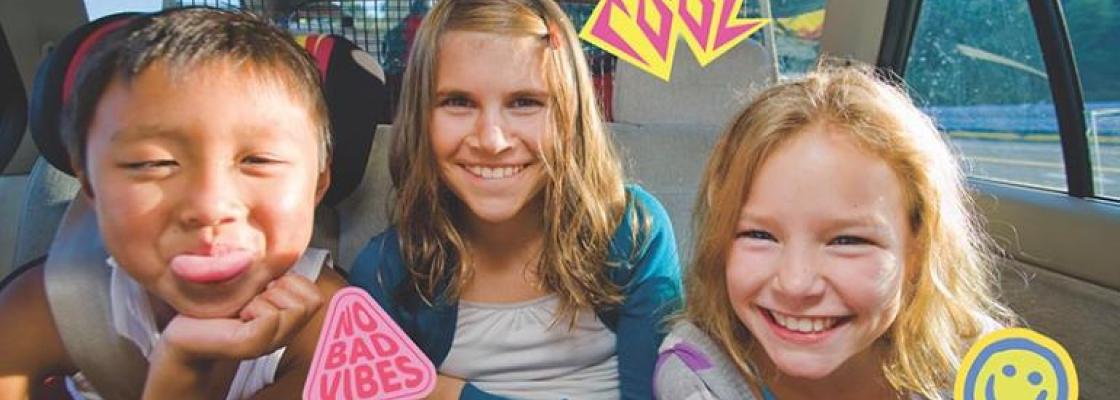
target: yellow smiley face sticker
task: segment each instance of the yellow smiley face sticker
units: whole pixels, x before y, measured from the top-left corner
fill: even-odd
[[[1057,342],[1032,330],[1020,328],[1008,328],[985,335],[973,345],[963,360],[955,381],[954,396],[955,400],[1078,400],[1078,382],[1074,364],[1065,349]]]

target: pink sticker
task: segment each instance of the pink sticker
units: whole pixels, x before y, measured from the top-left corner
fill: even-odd
[[[347,287],[336,293],[330,303],[311,367],[304,386],[303,400],[356,399],[421,399],[435,389],[436,371],[431,362],[389,316],[364,290],[354,287]]]

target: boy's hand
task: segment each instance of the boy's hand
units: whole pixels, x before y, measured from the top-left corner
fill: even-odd
[[[286,344],[318,310],[323,301],[314,283],[304,277],[293,274],[288,274],[270,283],[263,292],[254,297],[240,312],[240,319],[200,319],[179,315],[173,319],[162,333],[161,346],[167,346],[184,356],[188,360],[215,359],[250,359],[269,353]]]
[[[164,330],[152,357],[144,398],[208,398],[215,394],[204,392],[225,389],[205,380],[204,375],[214,361],[252,359],[269,353],[287,344],[315,314],[322,303],[322,297],[314,283],[302,276],[288,274],[270,283],[263,292],[254,297],[240,312],[240,319],[226,318],[202,319],[179,315],[173,318]]]
[[[440,374],[437,377],[436,386],[434,390],[428,395],[427,400],[441,400],[458,399],[460,398],[460,394],[466,382],[462,379],[446,375]]]

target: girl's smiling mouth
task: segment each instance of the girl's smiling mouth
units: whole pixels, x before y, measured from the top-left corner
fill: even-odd
[[[825,339],[838,329],[852,320],[853,316],[849,315],[839,316],[801,316],[786,314],[759,306],[756,306],[763,317],[778,336],[784,339],[796,342],[815,342]]]
[[[460,167],[477,178],[486,180],[503,179],[516,176],[531,164],[515,164],[495,166],[490,166],[466,164],[460,164]]]

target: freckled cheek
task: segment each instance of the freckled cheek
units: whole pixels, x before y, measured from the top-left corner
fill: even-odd
[[[733,245],[729,254],[725,273],[729,293],[735,301],[743,301],[754,298],[769,279],[771,274],[773,258],[765,252],[752,251],[741,246]]]
[[[867,313],[872,312],[884,312],[896,306],[901,290],[901,263],[891,256],[871,256],[844,262],[832,271],[844,273],[834,274],[832,281],[847,304],[858,312]]]

